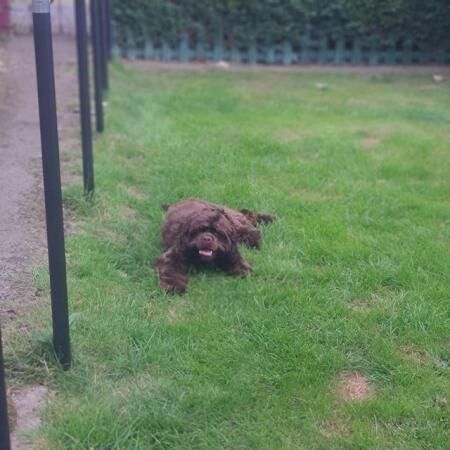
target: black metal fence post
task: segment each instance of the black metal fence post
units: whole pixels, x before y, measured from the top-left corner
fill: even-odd
[[[8,412],[7,403],[6,388],[4,367],[3,358],[2,341],[1,332],[0,328],[0,449],[5,450],[10,450],[10,438],[9,431]]]
[[[63,217],[60,171],[55,86],[50,9],[50,0],[32,0],[34,43],[35,49],[39,112],[45,200],[51,296],[53,327],[53,343],[56,354],[63,368],[68,369],[71,364],[71,356],[69,330],[67,288]]]
[[[85,193],[91,193],[94,189],[94,175],[92,149],[92,134],[91,123],[90,100],[88,64],[86,14],[86,9],[85,0],[75,0],[76,31],[77,45],[78,69],[79,90],[80,112],[80,120],[82,143],[83,177]]]
[[[91,26],[91,31],[93,51],[94,69],[94,82],[95,100],[96,122],[96,126],[97,132],[103,132],[104,128],[103,105],[102,69],[101,56],[101,47],[99,23],[99,0],[90,0]]]
[[[103,87],[106,91],[109,87],[108,64],[108,54],[107,31],[107,21],[106,0],[99,0],[99,17],[101,49],[102,75]]]
[[[109,61],[112,59],[112,25],[111,20],[112,22],[111,11],[111,4],[110,0],[105,0],[105,4],[106,10],[105,8],[106,16],[106,29],[107,51],[107,57]]]

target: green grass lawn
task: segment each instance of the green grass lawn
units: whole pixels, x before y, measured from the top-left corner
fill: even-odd
[[[46,411],[40,441],[43,449],[207,449],[448,449],[449,434],[450,318],[450,82],[433,83],[430,75],[363,75],[266,71],[140,72],[114,65],[107,114],[107,131],[95,142],[96,192],[94,203],[84,202],[80,186],[65,190],[66,207],[74,213],[78,232],[67,240],[70,311],[78,314],[72,329],[74,368],[66,374],[34,354],[10,358],[26,376],[40,379],[57,391]],[[163,219],[161,204],[197,196],[235,208],[248,208],[276,214],[281,220],[263,230],[263,247],[258,251],[242,250],[255,270],[249,278],[233,278],[217,272],[193,273],[185,296],[168,296],[161,292],[152,266],[162,248],[159,229]],[[317,89],[316,82],[326,83],[325,89]]]

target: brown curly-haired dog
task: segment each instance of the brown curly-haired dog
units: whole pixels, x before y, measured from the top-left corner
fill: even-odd
[[[188,199],[167,207],[166,219],[162,227],[162,235],[165,246],[165,251],[157,260],[156,267],[159,274],[161,288],[167,291],[181,293],[186,290],[188,279],[188,271],[190,266],[213,265],[231,275],[241,275],[246,274],[252,270],[250,266],[239,253],[238,244],[243,244],[252,248],[259,248],[261,241],[261,232],[254,226],[259,223],[269,223],[275,220],[275,215],[255,213],[245,209],[239,211],[198,199]]]

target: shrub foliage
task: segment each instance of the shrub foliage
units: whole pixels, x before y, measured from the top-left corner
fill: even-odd
[[[250,38],[262,44],[275,44],[284,41],[295,41],[308,31],[317,36],[340,37],[358,37],[368,41],[376,40],[387,44],[396,39],[406,39],[421,45],[433,47],[442,47],[447,39],[450,26],[450,2],[445,0],[249,0],[113,0],[113,16],[119,35],[126,29],[131,30],[136,38],[149,36],[155,39],[163,39],[169,42],[176,42],[182,33],[202,39],[213,40],[219,35],[225,36],[226,41],[238,45],[248,43]]]

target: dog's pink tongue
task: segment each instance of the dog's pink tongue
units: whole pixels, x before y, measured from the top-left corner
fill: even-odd
[[[199,254],[203,256],[209,257],[212,256],[213,253],[212,250],[199,250]]]

